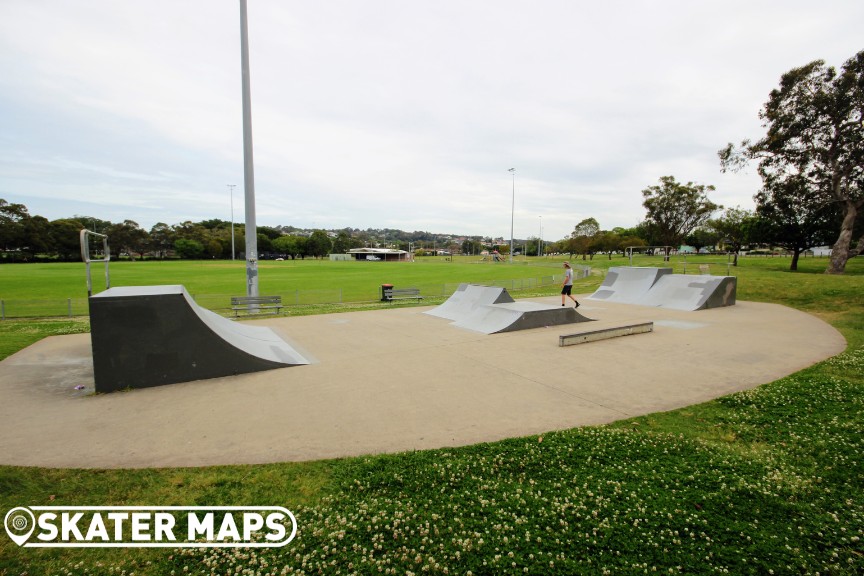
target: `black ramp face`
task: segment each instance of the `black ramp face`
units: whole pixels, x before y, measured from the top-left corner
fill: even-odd
[[[123,389],[148,387],[273,369],[310,363],[269,328],[242,325],[197,306],[183,286],[114,287],[90,298],[91,341],[93,355],[95,386],[97,392],[109,392]]]

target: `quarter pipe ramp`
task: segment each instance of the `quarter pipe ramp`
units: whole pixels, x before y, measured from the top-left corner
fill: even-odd
[[[111,288],[90,298],[91,340],[96,392],[109,392],[129,388],[140,388],[261,371],[310,363],[271,329],[237,323],[199,306],[181,285],[126,287]]]

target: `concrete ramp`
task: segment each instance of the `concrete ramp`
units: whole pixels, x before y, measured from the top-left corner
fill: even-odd
[[[505,303],[513,303],[514,301],[505,288],[462,283],[446,302],[425,313],[426,314],[456,321],[464,318],[476,310],[480,306]]]
[[[270,328],[245,325],[229,320],[197,305],[182,285],[166,286],[126,287],[111,288],[90,298],[91,341],[94,367],[95,388],[97,392],[109,392],[123,389],[148,387],[273,369],[310,363]]]
[[[487,334],[499,333],[590,321],[571,306],[564,307],[553,305],[547,305],[531,302],[515,302],[480,306],[464,318],[453,322],[454,326]]]
[[[631,267],[612,267],[598,290],[586,299],[691,311],[735,305],[736,299],[737,278],[730,276],[693,275],[673,274],[671,268]]]
[[[591,320],[579,314],[571,305],[565,307],[528,302],[516,302],[509,294],[505,288],[468,284],[461,284],[451,297],[441,305],[424,313],[451,320],[454,326],[486,334],[498,333],[583,322]]]
[[[644,296],[661,277],[672,274],[672,268],[641,267],[610,267],[603,282],[596,292],[586,299],[593,300],[600,300],[631,304]]]
[[[669,274],[661,277],[643,297],[634,303],[639,305],[652,306],[689,311],[700,310],[734,305],[736,301],[737,282],[735,277],[726,276]]]

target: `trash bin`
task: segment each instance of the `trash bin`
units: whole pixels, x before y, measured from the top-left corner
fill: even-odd
[[[388,301],[393,289],[393,284],[381,284],[381,301]]]

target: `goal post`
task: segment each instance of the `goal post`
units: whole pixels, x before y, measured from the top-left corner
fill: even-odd
[[[90,266],[91,262],[101,262],[105,263],[105,269],[106,289],[110,288],[110,277],[109,270],[110,252],[107,235],[101,234],[84,229],[80,230],[80,242],[82,259],[85,263],[87,288],[88,298],[92,296],[92,289],[91,270]],[[89,236],[102,238],[103,248],[103,258],[100,259],[90,258]]]

